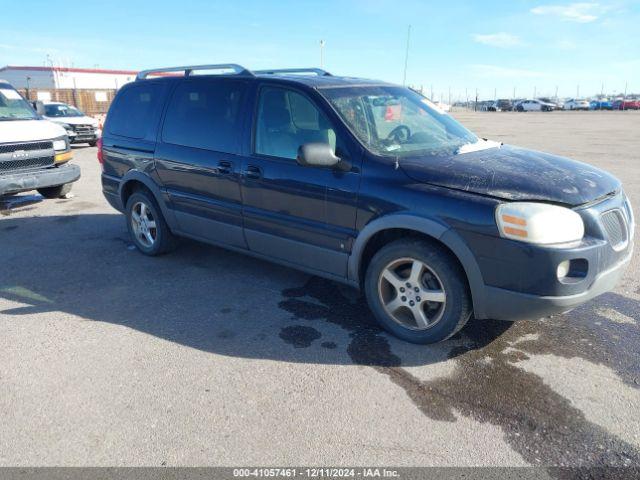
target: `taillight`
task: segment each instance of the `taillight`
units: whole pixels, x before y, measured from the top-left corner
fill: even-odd
[[[102,138],[99,138],[96,143],[97,149],[97,159],[100,165],[102,166],[104,165],[103,150],[103,142]]]

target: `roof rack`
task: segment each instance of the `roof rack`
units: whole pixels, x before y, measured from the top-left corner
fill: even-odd
[[[196,70],[233,70],[236,75],[244,75],[253,76],[253,73],[241,65],[235,64],[214,64],[210,65],[200,65],[162,68],[152,69],[142,71],[137,74],[136,80],[145,80],[149,75],[158,73],[184,72],[184,76],[189,76]]]
[[[311,73],[315,74],[319,76],[332,76],[332,74],[325,70],[318,68],[290,68],[286,69],[280,69],[258,70],[253,72],[256,74],[271,74],[302,73]]]

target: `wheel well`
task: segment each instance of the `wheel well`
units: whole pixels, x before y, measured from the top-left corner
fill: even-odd
[[[140,190],[145,191],[153,195],[150,189],[142,182],[138,180],[128,180],[123,186],[121,192],[122,206],[125,207],[130,196],[135,192]]]
[[[431,236],[418,231],[407,229],[395,228],[380,231],[373,235],[367,242],[363,251],[360,261],[358,276],[361,286],[364,284],[364,277],[369,264],[375,253],[388,244],[394,241],[402,239],[417,239],[429,243],[434,244],[445,250],[458,265],[464,275],[468,286],[469,282],[464,267],[453,251],[446,245],[437,239]]]

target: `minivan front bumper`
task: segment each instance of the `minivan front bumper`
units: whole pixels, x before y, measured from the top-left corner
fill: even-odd
[[[551,315],[563,313],[613,289],[621,278],[631,260],[633,252],[633,244],[628,247],[626,256],[611,268],[598,274],[595,279],[587,289],[577,294],[562,296],[543,296],[519,292],[485,285],[483,294],[484,300],[484,310],[481,317],[499,320],[507,320],[511,321],[546,317]]]
[[[23,171],[5,175],[0,175],[0,196],[12,194],[48,187],[61,185],[77,181],[80,177],[80,169],[78,165],[67,163],[58,166],[37,170]]]

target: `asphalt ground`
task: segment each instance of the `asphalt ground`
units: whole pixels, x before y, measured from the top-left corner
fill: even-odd
[[[379,331],[362,299],[354,292],[333,282],[213,247],[185,240],[175,253],[156,258],[143,257],[130,243],[123,216],[111,209],[102,197],[94,148],[76,147],[74,160],[84,172],[70,199],[41,201],[29,193],[4,201],[0,219],[0,466],[364,465],[463,466],[577,465],[581,466],[640,465],[640,365],[640,289],[638,253],[617,289],[567,314],[544,320],[519,322],[473,321],[450,341],[431,346],[410,345]],[[483,137],[577,158],[608,170],[622,179],[636,211],[640,212],[640,112],[557,112],[549,113],[459,113],[454,115]]]

